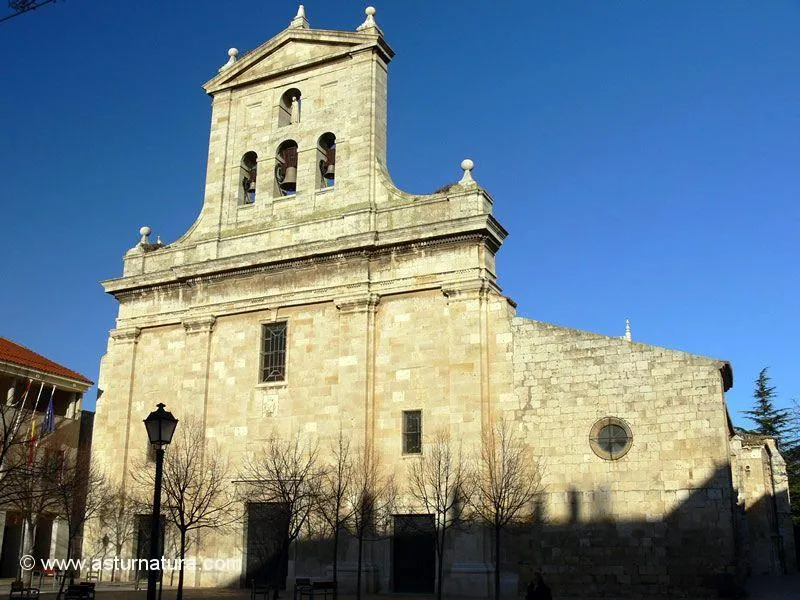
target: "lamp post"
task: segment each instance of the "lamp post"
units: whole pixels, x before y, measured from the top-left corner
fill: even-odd
[[[102,577],[104,569],[106,556],[107,554],[107,550],[110,540],[106,533],[101,540],[103,548],[103,558],[101,564],[101,568],[99,569],[98,580],[100,582],[102,582]]]
[[[178,420],[169,412],[164,410],[165,404],[159,403],[156,410],[150,413],[144,422],[148,435],[150,444],[154,447],[156,456],[156,466],[151,531],[149,566],[153,566],[153,560],[160,561],[159,553],[160,527],[160,506],[164,452],[164,447],[171,442]],[[147,600],[156,600],[156,590],[160,569],[149,568],[148,573]]]

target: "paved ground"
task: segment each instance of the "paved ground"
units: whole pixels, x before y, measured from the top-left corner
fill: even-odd
[[[748,581],[748,593],[747,600],[800,600],[800,573],[791,576],[754,578]],[[195,589],[187,588],[184,592],[184,600],[210,600],[218,598],[224,600],[250,600],[250,593],[244,590],[224,589]],[[129,584],[117,584],[113,586],[106,584],[98,584],[96,596],[99,600],[145,600],[146,592],[133,590]],[[363,600],[433,600],[433,595],[413,595],[385,594],[378,596],[366,596]],[[0,580],[0,599],[5,598],[5,591],[10,588],[10,580]],[[162,600],[175,600],[175,590],[164,587]],[[56,593],[46,588],[41,591],[43,598],[53,600]],[[554,593],[554,600],[578,600],[571,598],[567,598]],[[340,595],[338,600],[354,600],[354,596]],[[292,593],[284,593],[281,597],[285,600],[292,600]],[[469,600],[458,598],[447,598],[447,600]],[[705,600],[699,598],[687,600]],[[653,598],[648,600],[658,600]]]

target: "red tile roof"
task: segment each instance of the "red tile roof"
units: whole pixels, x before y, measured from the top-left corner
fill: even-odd
[[[72,379],[86,383],[91,385],[93,382],[84,376],[42,356],[36,353],[31,350],[0,336],[0,361],[12,363],[24,367],[37,370],[46,373]]]

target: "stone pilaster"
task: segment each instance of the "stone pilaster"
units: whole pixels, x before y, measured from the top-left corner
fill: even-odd
[[[482,278],[449,284],[441,289],[447,299],[450,313],[452,318],[450,330],[451,372],[450,392],[454,410],[468,410],[477,411],[480,416],[480,431],[470,431],[470,433],[479,433],[488,430],[492,424],[492,411],[489,375],[489,332],[488,297],[491,290],[497,288],[490,282]]]
[[[186,335],[186,341],[184,351],[184,374],[181,393],[181,408],[184,415],[198,415],[201,419],[205,430],[207,413],[209,365],[212,334],[216,320],[215,316],[202,316],[184,319],[183,324]]]
[[[101,448],[108,454],[119,454],[119,440],[124,440],[122,447],[122,462],[107,455],[100,459],[107,465],[122,465],[120,476],[123,489],[127,479],[131,428],[140,424],[131,422],[131,411],[134,392],[134,374],[136,362],[136,351],[141,330],[137,327],[114,329],[110,333],[110,341],[107,355],[103,365],[110,373],[101,379],[108,382],[108,388],[102,391],[102,395],[98,400],[98,414],[102,414],[106,417],[95,429],[96,445]],[[113,405],[101,411],[101,405],[105,404]]]
[[[363,408],[364,449],[368,453],[372,451],[375,429],[375,316],[380,299],[375,293],[362,296],[343,298],[335,302],[339,312],[339,379],[340,389],[347,390],[348,397],[339,399],[340,403]],[[357,420],[356,427],[362,426]]]

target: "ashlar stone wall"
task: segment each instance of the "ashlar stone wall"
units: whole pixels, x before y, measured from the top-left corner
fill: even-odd
[[[559,586],[585,592],[636,589],[661,593],[668,590],[713,586],[716,575],[734,572],[735,555],[727,423],[719,361],[629,341],[597,335],[520,318],[513,319],[515,412],[526,428],[535,453],[546,458],[542,507],[544,523],[538,526],[529,546],[529,560],[542,566]],[[588,441],[594,423],[606,417],[619,418],[629,426],[633,441],[629,452],[617,460],[607,460],[595,454]]]

